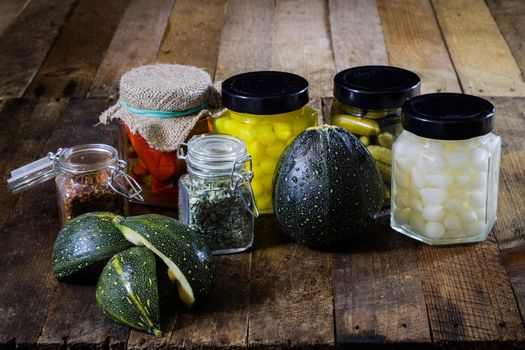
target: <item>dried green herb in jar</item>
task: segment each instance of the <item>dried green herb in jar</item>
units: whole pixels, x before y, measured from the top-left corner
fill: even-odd
[[[246,162],[251,162],[250,156],[246,154],[246,147],[243,141],[233,136],[206,134],[193,137],[188,143],[180,146],[187,146],[187,154],[183,154],[181,147],[178,151],[179,158],[186,160],[188,172],[179,179],[179,217],[182,222],[188,225],[205,239],[214,254],[223,254],[239,252],[250,248],[253,242],[254,216],[258,216],[250,182],[253,175],[251,171],[244,168]]]

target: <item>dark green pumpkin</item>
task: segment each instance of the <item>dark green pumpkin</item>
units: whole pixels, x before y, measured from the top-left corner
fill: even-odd
[[[156,214],[148,214],[126,218],[117,216],[114,220],[115,224],[129,241],[137,245],[144,245],[160,257],[167,264],[171,278],[178,283],[179,296],[186,305],[192,306],[194,302],[204,296],[211,290],[214,280],[214,264],[211,252],[202,239],[197,235],[186,225],[173,218]]]
[[[308,129],[298,136],[284,151],[277,165],[273,188],[273,197],[274,211],[286,234],[301,244],[316,248],[324,248],[338,246],[349,242],[351,238],[366,231],[372,217],[380,210],[382,202],[382,184],[379,172],[371,155],[355,136],[342,128],[333,126],[322,126]]]
[[[76,217],[64,226],[59,233],[55,241],[53,251],[53,273],[58,278],[64,278],[81,272],[88,269],[93,266],[98,265],[98,274],[104,264],[115,254],[132,246],[115,226],[112,221],[116,214],[105,212],[95,212],[81,215]]]
[[[155,335],[160,335],[160,322],[159,297],[157,284],[155,255],[145,247],[133,247],[117,254],[111,258],[103,270],[96,287],[96,299],[104,314],[117,322],[135,329]]]

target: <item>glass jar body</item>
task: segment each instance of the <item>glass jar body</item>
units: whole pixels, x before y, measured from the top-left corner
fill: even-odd
[[[111,176],[111,169],[105,167],[105,169],[82,173],[74,173],[61,169],[55,179],[58,200],[59,214],[62,225],[68,222],[75,217],[85,213],[99,211],[105,211],[123,215],[127,215],[127,199],[123,197],[112,189],[109,184],[109,180]]]
[[[391,224],[392,228],[406,235],[431,245],[453,244],[482,241],[486,239],[496,220],[501,142],[500,137],[492,133],[465,140],[438,140],[421,137],[404,130],[393,146],[393,161],[391,215]]]
[[[402,131],[401,120],[401,108],[389,109],[377,109],[365,110],[339,102],[335,98],[331,110],[331,123],[344,128],[352,133],[368,148],[378,167],[383,182],[384,206],[390,206],[391,174],[391,151],[393,143]]]
[[[252,245],[254,237],[254,216],[245,208],[251,197],[250,183],[239,186],[235,191],[230,188],[230,176],[203,177],[186,173],[179,180],[179,220],[183,223],[190,226],[195,232],[205,239],[213,254],[227,254],[240,252],[249,249]]]
[[[145,138],[138,133],[133,134],[125,123],[121,123],[119,130],[120,137],[119,146],[119,151],[120,157],[128,163],[128,174],[133,177],[142,188],[142,196],[144,199],[144,204],[173,208],[177,208],[177,194],[178,196],[177,184],[178,178],[185,173],[186,169],[184,162],[178,159],[175,152],[161,152],[149,146]]]
[[[252,181],[252,187],[260,213],[273,213],[272,196],[272,190],[273,174],[279,158],[287,145],[298,135],[308,127],[317,126],[317,111],[305,106],[300,109],[285,113],[270,115],[259,115],[237,112],[229,110],[220,116],[212,120],[212,128],[215,133],[229,134],[242,139],[246,144],[248,153],[252,156],[254,177]]]

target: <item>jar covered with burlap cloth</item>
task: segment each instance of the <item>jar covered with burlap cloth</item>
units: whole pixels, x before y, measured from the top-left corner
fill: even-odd
[[[177,146],[194,135],[209,132],[208,117],[220,110],[220,97],[208,73],[201,69],[189,66],[170,64],[152,64],[132,69],[123,75],[120,81],[120,97],[117,103],[100,115],[100,122],[107,125],[112,119],[120,122],[120,138],[119,142],[121,155],[128,161],[128,172],[143,188],[142,195],[146,204],[176,208],[178,191],[177,186],[178,177],[186,172],[184,163],[177,159],[176,152]]]

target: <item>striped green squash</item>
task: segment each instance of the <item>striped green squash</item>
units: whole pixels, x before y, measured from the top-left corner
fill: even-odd
[[[177,281],[179,297],[186,305],[191,307],[196,300],[206,295],[211,289],[214,282],[214,264],[211,252],[202,239],[198,236],[186,225],[173,218],[156,214],[148,214],[126,218],[118,216],[113,220],[115,224],[129,241],[139,246],[144,246],[148,248],[164,261],[168,268],[168,273],[172,281]]]
[[[159,297],[158,293],[155,256],[149,249],[142,247],[132,247],[117,254],[111,258],[104,268],[96,287],[96,299],[103,312],[114,321],[138,330],[159,336],[161,332],[160,325]]]
[[[98,268],[98,274],[104,264],[115,254],[132,246],[114,225],[112,220],[117,215],[107,212],[94,212],[81,215],[75,218],[65,225],[59,233],[55,241],[53,251],[53,273],[58,278],[64,278],[81,272],[88,269],[92,266],[100,264]]]

